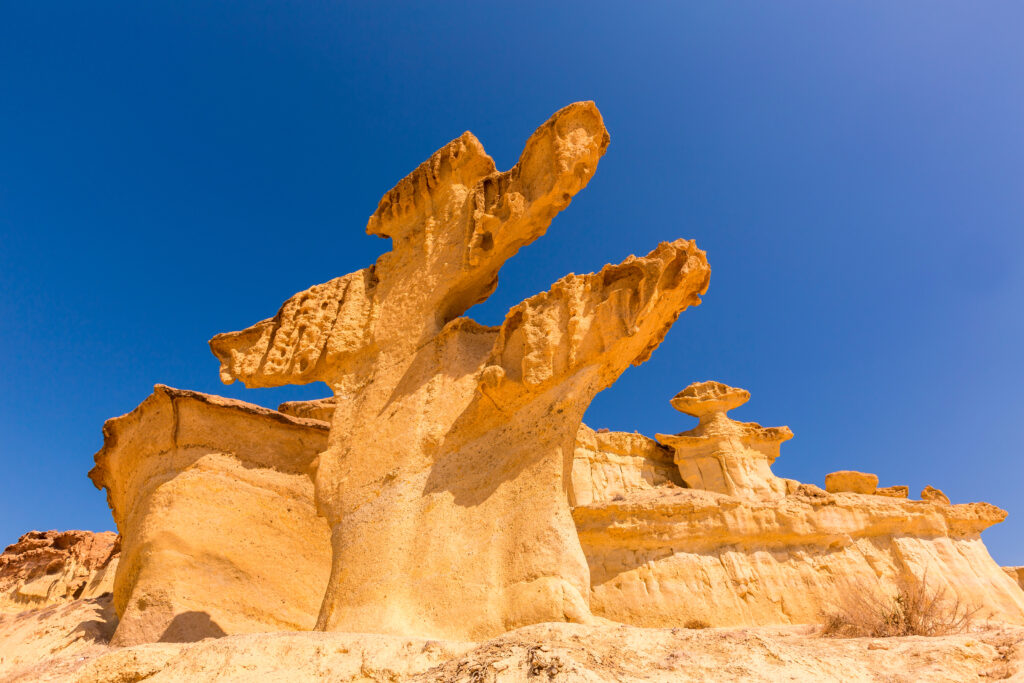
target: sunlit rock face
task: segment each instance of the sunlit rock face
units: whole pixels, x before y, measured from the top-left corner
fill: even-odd
[[[373,266],[295,295],[272,319],[210,341],[226,381],[238,379],[253,387],[323,380],[336,395],[331,437],[316,474],[317,504],[332,526],[333,565],[318,628],[476,639],[535,622],[588,620],[589,570],[573,524],[566,492],[581,417],[595,394],[610,385],[629,365],[645,361],[678,315],[706,290],[710,272],[703,253],[690,241],[665,242],[650,253],[588,275],[570,275],[512,309],[499,327],[485,327],[459,315],[492,293],[503,262],[544,233],[551,221],[590,180],[610,138],[593,103],[576,103],[559,111],[530,137],[516,166],[501,173],[469,132],[446,145],[383,197],[366,231],[392,240],[392,249]]]
[[[295,418],[251,404],[158,385],[153,394],[131,413],[107,421],[104,427],[105,441],[90,475],[97,487],[104,487],[121,537],[122,552],[114,583],[115,606],[120,619],[113,643],[123,645],[147,642],[183,642],[232,633],[310,629],[314,625],[330,568],[329,530],[325,521],[316,515],[309,469],[327,442],[327,423]]]
[[[880,486],[877,475],[848,469],[827,475],[824,488],[778,477],[771,470],[790,429],[735,421],[727,413],[750,399],[749,392],[710,380],[689,385],[670,402],[699,423],[683,433],[648,436],[586,427],[580,421],[595,394],[613,384],[624,370],[647,360],[682,311],[699,303],[711,277],[707,259],[692,241],[676,240],[587,275],[570,274],[510,310],[500,326],[485,327],[462,315],[493,292],[504,261],[543,235],[554,217],[587,185],[610,141],[594,103],[583,102],[559,110],[530,137],[516,166],[501,173],[470,132],[448,143],[384,195],[368,222],[367,233],[391,239],[391,249],[370,266],[292,295],[272,318],[210,340],[224,381],[264,387],[324,381],[334,394],[321,400],[286,402],[276,411],[233,400],[160,386],[134,412],[108,421],[91,478],[106,491],[121,538],[120,564],[107,561],[83,591],[113,583],[117,645],[194,640],[223,635],[311,629],[478,642],[539,621],[608,625],[600,617],[640,626],[814,624],[844,591],[892,591],[909,578],[921,579],[991,619],[1024,624],[1024,596],[1017,573],[995,566],[979,536],[1007,513],[983,502],[957,506],[931,485],[912,501],[907,486]],[[17,594],[64,598],[79,589],[81,571],[74,567],[38,584],[22,581]]]
[[[747,401],[750,393],[715,382],[693,384],[673,399],[673,406],[700,419],[698,427],[674,436],[658,435],[658,440],[673,451],[682,485],[663,478],[658,485],[623,486],[623,481],[657,481],[646,472],[664,471],[666,456],[653,448],[642,449],[617,478],[579,477],[574,517],[591,571],[593,612],[608,618],[642,626],[673,627],[695,620],[718,626],[817,623],[843,592],[868,590],[893,594],[905,579],[914,576],[991,619],[1024,624],[1024,597],[1014,573],[1005,571],[992,560],[979,537],[982,530],[1004,519],[1007,512],[986,503],[954,505],[932,493],[923,501],[906,500],[906,487],[877,488],[876,475],[847,471],[829,474],[829,491],[773,476],[769,466],[779,454],[779,443],[792,437],[790,430],[731,421],[725,412]],[[579,448],[574,472],[587,472],[610,455],[596,455]],[[606,443],[642,439],[638,434],[600,434]]]

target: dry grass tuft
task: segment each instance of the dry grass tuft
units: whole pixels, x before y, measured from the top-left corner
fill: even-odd
[[[836,610],[825,614],[821,635],[825,637],[870,637],[937,636],[961,633],[969,628],[979,609],[962,605],[959,598],[949,599],[944,588],[929,589],[925,578],[906,581],[894,596],[880,597],[876,591],[864,586],[857,586],[845,591]]]
[[[684,624],[684,628],[689,629],[703,629],[710,628],[711,624],[709,622],[699,619],[694,618],[689,620]]]

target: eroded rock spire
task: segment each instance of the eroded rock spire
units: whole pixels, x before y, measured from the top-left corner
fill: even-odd
[[[589,572],[567,503],[568,474],[581,417],[595,394],[610,385],[629,365],[644,362],[682,310],[701,301],[710,273],[704,253],[689,241],[664,242],[649,254],[585,275],[570,275],[513,308],[500,327],[485,327],[459,315],[492,293],[502,264],[522,247],[543,235],[552,219],[590,179],[610,139],[595,105],[586,101],[561,109],[530,137],[516,166],[501,173],[469,132],[439,150],[384,196],[368,224],[368,233],[391,238],[393,246],[375,265],[292,296],[274,318],[210,341],[225,381],[242,380],[248,387],[326,381],[337,397],[328,446],[315,473],[317,506],[332,526],[332,573],[317,627],[323,629],[470,639],[489,637],[531,622],[589,620]]]

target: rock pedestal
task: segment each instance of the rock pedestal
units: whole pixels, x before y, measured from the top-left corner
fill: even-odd
[[[674,451],[674,460],[687,487],[711,491],[747,499],[769,500],[786,496],[788,483],[773,474],[770,467],[779,454],[781,443],[794,437],[789,427],[765,428],[758,424],[737,422],[727,417],[727,412],[747,402],[750,396],[749,392],[712,381],[692,384],[675,396],[670,403],[679,411],[700,419],[696,428],[674,435],[657,434],[658,441]]]
[[[233,633],[311,629],[315,623],[330,567],[329,527],[315,512],[309,468],[327,443],[327,423],[293,418],[252,404],[156,385],[154,393],[132,412],[104,424],[105,442],[90,476],[97,487],[105,489],[121,538],[122,552],[114,583],[115,605],[120,621],[112,643],[122,645],[159,641],[182,642]]]

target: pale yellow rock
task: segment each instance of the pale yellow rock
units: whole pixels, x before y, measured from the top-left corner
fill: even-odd
[[[1015,581],[1024,589],[1024,566],[1013,566],[1009,567],[1003,567],[1003,570]]]
[[[951,504],[950,500],[941,490],[928,485],[920,493],[922,500],[930,501],[942,504],[949,505]]]
[[[862,496],[877,489],[877,477],[847,471],[828,478],[831,486],[860,492],[829,493],[814,485],[775,478],[770,469],[783,436],[792,436],[788,429],[768,431],[754,423],[735,423],[724,414],[749,399],[749,393],[715,382],[690,385],[673,400],[673,406],[702,420],[696,429],[674,436],[658,435],[658,439],[674,449],[685,483],[639,476],[664,470],[664,452],[642,446],[642,436],[580,430],[572,483],[573,515],[591,571],[591,608],[596,615],[648,628],[678,626],[694,621],[719,626],[817,623],[843,593],[868,590],[895,594],[904,579],[914,576],[991,619],[1024,625],[1024,593],[991,558],[979,537],[982,530],[1005,519],[1006,512],[985,503],[950,506],[946,500],[912,501],[891,495]],[[600,452],[617,443],[632,443],[630,458],[614,461],[620,474],[597,480],[595,463],[611,460]],[[685,469],[694,452],[713,454],[691,470]]]
[[[781,443],[794,436],[788,427],[765,428],[756,423],[742,423],[731,420],[725,413],[749,400],[749,392],[712,381],[691,384],[670,401],[676,409],[700,419],[696,428],[674,435],[657,434],[658,441],[672,450],[683,481],[687,487],[758,500],[779,498],[788,494],[787,482],[773,475],[770,466],[779,455]]]
[[[615,500],[574,507],[573,514],[591,570],[593,613],[615,620],[646,627],[678,626],[695,619],[716,626],[817,623],[842,592],[867,588],[896,592],[901,578],[914,575],[994,620],[1024,625],[1024,591],[991,559],[980,538],[980,531],[1004,519],[1007,513],[986,503],[955,505],[846,493],[809,496],[797,494],[773,501],[752,501],[694,489],[661,489],[634,492]]]
[[[893,486],[878,488],[874,491],[875,495],[898,498],[909,498],[909,487],[904,485],[896,485],[898,486]]]
[[[863,494],[875,494],[879,478],[875,474],[846,470],[828,473],[825,479],[825,487],[828,492],[833,493],[845,492]]]
[[[105,442],[90,476],[97,487],[104,487],[121,537],[122,553],[114,584],[115,604],[120,620],[114,642],[120,645],[160,641],[189,641],[223,634],[313,628],[327,579],[330,563],[329,528],[316,514],[309,470],[319,452],[327,446],[327,423],[295,418],[251,404],[157,385],[153,394],[132,412],[104,424]]]
[[[501,327],[484,327],[460,314],[493,292],[501,265],[521,248],[543,235],[552,219],[590,179],[610,139],[594,103],[576,103],[559,111],[530,137],[516,166],[501,173],[469,132],[445,146],[385,195],[367,224],[367,233],[392,239],[392,249],[373,266],[294,295],[272,319],[210,341],[225,381],[240,379],[249,387],[325,381],[337,397],[329,445],[316,470],[316,504],[332,525],[333,568],[317,628],[463,639],[489,637],[528,623],[588,620],[589,571],[570,514],[567,490],[581,417],[595,394],[610,385],[629,366],[645,361],[682,310],[698,303],[710,277],[705,255],[690,241],[663,243],[648,255],[586,275],[570,275],[510,310]]]

